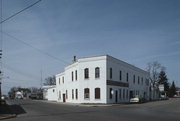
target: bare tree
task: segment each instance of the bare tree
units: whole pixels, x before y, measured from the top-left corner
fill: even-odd
[[[51,76],[53,77],[47,77],[45,80],[44,86],[45,85],[56,85],[56,80],[55,76]]]
[[[158,79],[160,71],[165,70],[165,66],[164,68],[159,62],[155,61],[153,62],[151,62],[147,64],[147,70],[150,74],[150,80],[153,85],[154,86],[158,84]]]

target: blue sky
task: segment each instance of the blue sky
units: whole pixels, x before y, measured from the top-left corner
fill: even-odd
[[[49,53],[53,56],[70,63],[74,54],[79,58],[89,56],[108,54],[112,56],[127,62],[143,69],[145,69],[148,62],[158,61],[165,67],[169,81],[175,80],[176,84],[180,87],[180,76],[179,72],[180,64],[180,6],[180,0],[42,0],[41,2],[13,18],[3,23],[3,31],[45,52]],[[3,35],[3,66],[4,76],[10,78],[5,78],[2,83],[3,93],[7,93],[10,87],[15,86],[27,87],[34,86],[40,87],[41,70],[42,68],[43,79],[49,76],[54,75],[62,71],[67,64],[43,54],[32,48],[5,35]],[[3,0],[3,18],[6,18],[16,12],[36,1],[37,0]]]

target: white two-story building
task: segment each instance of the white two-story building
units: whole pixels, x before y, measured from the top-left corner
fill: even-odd
[[[149,98],[149,83],[148,79],[149,77],[149,73],[141,69],[120,60],[115,58],[108,55],[101,55],[103,56],[98,56],[82,58],[77,60],[74,57],[74,61],[70,66],[65,67],[65,71],[56,75],[56,86],[54,89],[50,90],[53,96],[49,101],[53,99],[60,102],[79,103],[118,103],[129,102],[130,98],[137,95],[148,100]]]

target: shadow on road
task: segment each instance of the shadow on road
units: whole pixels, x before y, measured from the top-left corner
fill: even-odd
[[[1,105],[0,108],[0,114],[16,114],[17,115],[26,113],[26,111],[19,105],[10,105],[4,104],[6,105]]]

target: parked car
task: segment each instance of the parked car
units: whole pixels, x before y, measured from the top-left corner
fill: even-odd
[[[136,96],[130,99],[130,103],[142,103],[146,101],[143,97],[142,99],[139,95],[136,95]]]
[[[29,97],[31,99],[43,99],[43,94],[41,93],[31,93]]]

